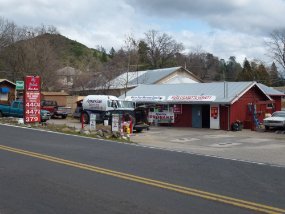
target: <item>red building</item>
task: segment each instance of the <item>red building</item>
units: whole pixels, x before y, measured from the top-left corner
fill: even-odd
[[[134,101],[138,105],[149,105],[149,122],[154,123],[165,124],[180,127],[187,127],[206,128],[227,130],[231,130],[233,123],[240,121],[244,128],[255,129],[263,120],[266,113],[271,113],[281,109],[281,99],[285,94],[261,84],[254,82],[217,82],[213,83],[172,84],[150,85],[141,85],[127,93],[126,97],[120,97]]]

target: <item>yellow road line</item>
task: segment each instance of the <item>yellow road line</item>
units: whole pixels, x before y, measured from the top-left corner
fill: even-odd
[[[112,170],[72,161],[59,158],[29,151],[5,146],[0,144],[0,149],[3,150],[12,152],[20,154],[53,162],[74,167],[103,174],[119,178],[136,182],[169,190],[177,192],[184,194],[198,197],[206,199],[236,206],[248,209],[265,213],[285,213],[285,210],[278,208],[243,200],[221,195],[195,189],[187,187],[177,185],[161,181],[147,178]]]

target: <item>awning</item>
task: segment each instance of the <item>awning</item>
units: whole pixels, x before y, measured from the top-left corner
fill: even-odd
[[[2,87],[1,89],[0,87],[0,92],[3,93],[9,93],[10,92],[10,88],[6,87]]]

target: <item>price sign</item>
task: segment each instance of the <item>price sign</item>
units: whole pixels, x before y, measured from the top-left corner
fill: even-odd
[[[40,77],[38,76],[26,76],[25,81],[25,86],[24,105],[24,119],[25,123],[32,123],[39,122],[41,121],[40,114],[41,107],[40,102]]]
[[[25,95],[25,122],[30,123],[36,122],[40,122],[40,92],[26,92]]]

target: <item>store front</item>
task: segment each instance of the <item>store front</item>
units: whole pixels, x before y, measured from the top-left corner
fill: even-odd
[[[178,127],[209,128],[214,129],[231,130],[234,123],[240,121],[244,128],[254,129],[262,122],[266,113],[270,113],[274,111],[280,110],[279,99],[273,99],[264,92],[256,82],[230,82],[228,83],[206,83],[184,84],[160,85],[142,85],[128,92],[125,99],[136,103],[136,106],[142,105],[147,106],[148,116],[148,120],[150,124],[159,125],[168,125]],[[279,98],[285,95],[275,94]],[[271,110],[268,106],[275,106]]]

